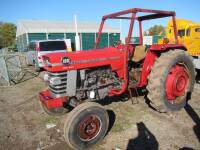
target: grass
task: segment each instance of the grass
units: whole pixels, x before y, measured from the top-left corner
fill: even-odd
[[[117,113],[118,115],[117,114],[115,122],[112,128],[112,131],[115,132],[120,132],[130,127],[131,125],[131,117],[132,117],[134,113],[132,111],[128,110],[125,108],[125,109],[120,111],[120,113]]]
[[[47,116],[49,117],[45,118],[44,122],[47,124],[48,123],[50,123],[57,124],[57,123],[59,120],[59,118],[52,116]]]
[[[111,130],[113,132],[122,132],[122,131],[127,129],[130,128],[135,120],[139,119],[142,114],[140,113],[142,112],[137,112],[137,109],[134,108],[133,105],[127,105],[127,103],[120,103],[116,104],[116,106],[117,109],[113,110],[115,112],[116,116],[115,122]]]

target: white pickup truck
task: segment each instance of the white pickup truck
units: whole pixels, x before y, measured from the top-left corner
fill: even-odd
[[[60,40],[60,39],[58,40],[45,40],[33,41],[29,43],[26,54],[27,63],[28,65],[32,65],[34,66],[36,71],[40,71],[41,68],[43,68],[44,64],[43,65],[42,55],[49,53],[54,53],[59,51],[60,52],[68,52],[72,51],[71,45],[71,41],[70,39],[66,39]]]

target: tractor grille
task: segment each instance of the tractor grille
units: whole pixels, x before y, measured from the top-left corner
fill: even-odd
[[[48,72],[49,78],[49,81],[50,81],[50,79],[55,78],[59,78],[61,82],[59,84],[55,84],[53,85],[48,81],[48,87],[52,94],[52,96],[56,98],[66,96],[67,88],[67,72],[58,73],[54,73]]]

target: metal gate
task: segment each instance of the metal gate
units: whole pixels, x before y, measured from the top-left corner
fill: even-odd
[[[27,66],[26,59],[25,55],[24,55],[20,53],[10,53],[12,54],[6,53],[0,53],[0,86],[9,86],[26,80],[34,77],[38,75],[38,73],[37,73],[32,70]]]

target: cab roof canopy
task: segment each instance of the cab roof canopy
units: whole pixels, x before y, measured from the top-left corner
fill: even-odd
[[[100,40],[100,36],[104,25],[105,20],[108,19],[126,19],[130,20],[130,25],[128,33],[128,36],[126,40],[126,44],[128,44],[130,43],[133,29],[134,22],[136,19],[139,23],[140,42],[141,46],[143,43],[142,30],[142,26],[141,22],[145,20],[149,20],[154,19],[168,17],[172,17],[174,26],[172,27],[174,27],[175,43],[178,44],[177,29],[175,19],[176,13],[173,11],[165,11],[159,10],[145,9],[137,8],[134,8],[122,11],[121,11],[103,16],[102,19],[102,21],[99,30],[98,36],[95,43],[95,47],[96,49]],[[137,13],[141,13],[140,15],[136,15]],[[146,13],[148,14],[146,15],[142,15]]]
[[[143,13],[151,13],[147,15],[145,15],[140,16],[133,18],[139,21],[149,20],[154,19],[167,17],[174,16],[176,15],[174,11],[168,11],[156,10],[146,9],[136,8],[132,8],[134,9],[130,9],[118,12],[103,16],[102,20],[109,19],[132,19],[133,17],[134,16],[128,17],[124,15],[130,14]]]

